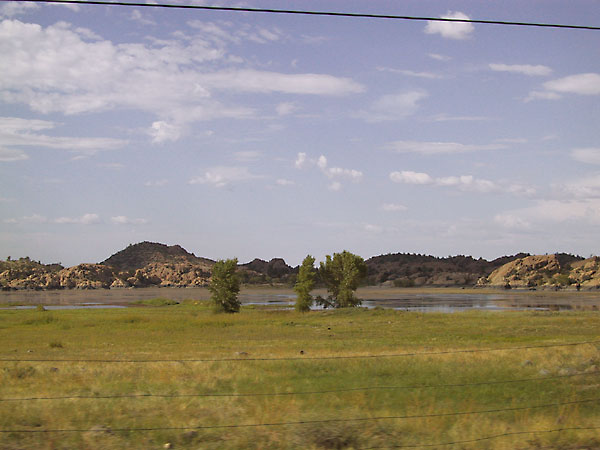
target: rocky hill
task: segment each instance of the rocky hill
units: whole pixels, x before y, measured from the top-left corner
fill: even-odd
[[[566,254],[555,254],[551,255],[533,255],[517,259],[502,266],[492,272],[489,276],[481,278],[478,282],[477,286],[486,286],[512,288],[551,288],[555,289],[572,287],[573,288],[600,288],[600,257],[593,257],[588,259]]]
[[[134,271],[145,267],[151,264],[183,264],[188,263],[194,265],[201,265],[209,268],[215,262],[206,258],[197,257],[192,253],[187,252],[185,249],[178,245],[168,246],[164,244],[145,241],[140,243],[131,245],[109,257],[100,264],[112,267],[120,271]]]
[[[415,254],[396,253],[372,257],[366,260],[369,274],[365,284],[403,287],[420,286],[478,286],[531,288],[536,287],[571,287],[600,288],[600,257],[586,259],[564,254],[533,256],[523,253],[512,256],[506,256],[490,261],[460,255],[446,258]],[[169,246],[159,243],[141,242],[116,253],[99,264],[81,264],[67,269],[57,263],[47,265],[25,258],[0,262],[0,288],[5,290],[16,289],[84,289],[146,287],[153,286],[172,287],[204,286],[209,284],[214,261],[196,256],[178,245]],[[299,268],[290,267],[282,258],[275,258],[268,261],[257,259],[238,266],[238,272],[243,283],[252,284],[278,284],[293,285]]]
[[[523,253],[512,256],[504,256],[491,261],[480,258],[476,260],[470,256],[457,256],[442,258],[432,256],[416,254],[397,253],[378,256],[370,258],[366,262],[368,269],[368,284],[372,285],[383,284],[401,287],[424,286],[463,286],[474,285],[480,277],[486,277],[495,269],[510,261],[523,257],[528,255]]]

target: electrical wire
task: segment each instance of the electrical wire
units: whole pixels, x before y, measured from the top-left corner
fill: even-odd
[[[449,22],[484,24],[554,28],[589,30],[600,30],[598,26],[575,25],[565,24],[510,21],[466,19],[456,18],[430,17],[398,15],[358,13],[323,11],[295,10],[237,7],[212,6],[181,4],[153,3],[125,2],[116,2],[97,0],[0,0],[6,2],[24,2],[54,4],[122,6],[135,7],[203,10],[230,12],[261,13],[339,17],[374,19]]]

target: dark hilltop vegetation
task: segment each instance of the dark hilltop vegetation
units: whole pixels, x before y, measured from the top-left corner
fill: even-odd
[[[595,289],[600,286],[600,263],[598,257],[584,258],[567,254],[531,255],[524,253],[497,258],[491,261],[461,255],[444,257],[407,253],[397,253],[371,257],[365,261],[368,271],[365,283],[373,286],[410,287],[465,287],[469,286],[511,288],[586,288]],[[87,289],[143,287],[191,287],[208,285],[211,278],[211,270],[216,261],[194,255],[178,245],[169,246],[161,243],[141,242],[127,247],[99,263],[85,263],[70,267],[64,267],[60,264],[44,264],[27,257],[0,261],[0,288],[4,290],[23,289]],[[295,283],[299,267],[292,267],[281,258],[274,258],[269,261],[258,259],[238,265],[238,274],[243,284],[291,286]]]

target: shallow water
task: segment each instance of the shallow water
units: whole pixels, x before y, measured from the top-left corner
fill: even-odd
[[[491,291],[456,293],[443,290],[428,292],[407,289],[399,290],[380,288],[359,289],[358,296],[364,299],[362,306],[369,308],[379,307],[389,309],[424,312],[440,312],[449,313],[466,310],[504,311],[513,310],[551,310],[555,311],[574,310],[600,310],[600,291],[596,294],[571,292],[558,293],[552,292],[513,292]],[[21,309],[32,308],[38,305],[44,305],[48,309],[88,309],[109,308],[133,306],[133,302],[161,297],[179,301],[188,299],[199,300],[206,300],[210,298],[210,292],[205,288],[143,288],[137,289],[85,290],[31,291],[20,291],[0,292],[0,303],[2,308]],[[242,304],[249,305],[268,305],[286,308],[292,307],[296,297],[292,289],[281,288],[244,288],[239,297]],[[326,296],[325,290],[315,290],[313,294]]]

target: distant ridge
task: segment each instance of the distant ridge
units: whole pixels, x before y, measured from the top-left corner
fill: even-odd
[[[110,266],[121,271],[132,271],[143,268],[150,264],[155,263],[163,264],[172,263],[187,263],[192,264],[211,265],[215,263],[212,260],[195,256],[194,254],[187,251],[179,245],[168,246],[164,244],[145,241],[137,244],[131,244],[124,249],[114,254],[99,264]]]

